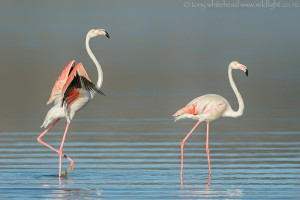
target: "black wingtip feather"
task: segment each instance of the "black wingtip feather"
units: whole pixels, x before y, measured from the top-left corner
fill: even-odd
[[[99,89],[101,88],[99,88],[94,84],[90,81],[85,78],[86,77],[81,77],[83,83],[85,88],[88,90],[93,90],[104,96],[107,96]]]
[[[106,96],[96,85],[84,77],[79,75],[77,71],[74,78],[72,81],[65,92],[61,103],[61,107],[63,107],[64,101],[65,103],[66,98],[71,90],[77,88],[83,88],[83,86],[86,90],[90,91],[92,90],[99,93],[100,94],[104,96]]]

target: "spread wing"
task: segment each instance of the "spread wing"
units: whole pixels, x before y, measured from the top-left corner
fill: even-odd
[[[65,67],[59,76],[54,85],[49,99],[47,103],[48,104],[49,104],[54,100],[58,98],[56,97],[59,97],[62,91],[63,87],[65,84],[68,78],[70,71],[74,68],[75,64],[75,60],[73,60]]]
[[[92,83],[85,70],[82,64],[80,63],[79,63],[72,69],[64,86],[63,85],[62,94],[61,92],[62,97],[61,106],[65,100],[68,108],[69,105],[80,97],[80,93],[82,89],[83,88],[89,91],[94,91],[100,93],[98,94],[106,95],[93,83]]]

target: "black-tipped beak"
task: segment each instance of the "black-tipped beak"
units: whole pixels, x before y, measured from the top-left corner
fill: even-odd
[[[110,38],[110,36],[106,31],[106,35],[104,35],[108,38]]]
[[[245,71],[246,76],[248,76],[248,69],[246,69],[246,73]]]

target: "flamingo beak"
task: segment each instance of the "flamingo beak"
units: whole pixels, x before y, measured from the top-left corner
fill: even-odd
[[[105,34],[106,32],[105,36],[108,38],[110,38],[110,36],[106,31]]]
[[[248,75],[248,70],[246,66],[241,64],[240,63],[237,67],[241,70],[246,74],[247,77]]]

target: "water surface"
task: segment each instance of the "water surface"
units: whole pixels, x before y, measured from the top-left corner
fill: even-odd
[[[212,174],[209,185],[206,181],[208,177],[208,169],[205,150],[205,134],[200,127],[199,133],[194,134],[186,144],[184,170],[184,185],[180,185],[180,141],[185,132],[128,133],[92,132],[70,132],[64,148],[67,155],[74,159],[76,163],[74,172],[59,180],[58,175],[58,155],[36,142],[35,137],[40,133],[1,133],[1,163],[0,184],[1,198],[6,199],[10,198],[21,199],[31,198],[44,199],[104,199],[132,199],[147,198],[162,199],[292,199],[298,199],[300,184],[299,180],[300,176],[299,164],[300,142],[295,140],[298,134],[294,132],[251,132],[211,133],[211,154]],[[60,143],[61,133],[50,132],[44,140],[57,148]],[[70,161],[64,160],[63,169],[68,167]]]

